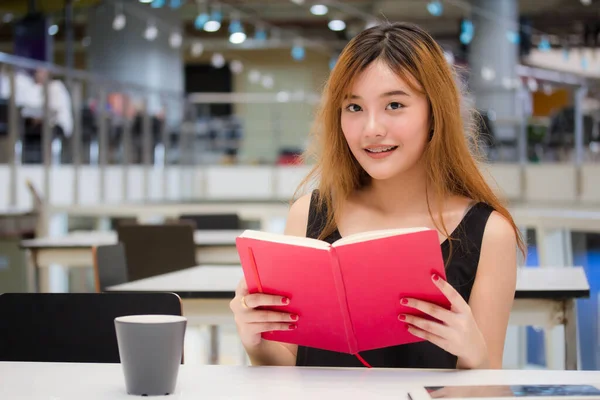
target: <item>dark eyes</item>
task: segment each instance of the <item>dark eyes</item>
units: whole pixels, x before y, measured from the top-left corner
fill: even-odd
[[[403,105],[397,102],[391,102],[386,106],[386,110],[395,110],[399,109],[403,107]],[[347,111],[352,112],[357,112],[362,110],[362,109],[359,105],[355,104],[349,104],[346,108]]]

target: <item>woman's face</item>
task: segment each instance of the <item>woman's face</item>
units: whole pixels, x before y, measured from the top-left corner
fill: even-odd
[[[352,153],[363,168],[374,180],[386,180],[399,175],[415,166],[421,158],[429,138],[430,126],[429,103],[425,95],[410,89],[409,85],[392,71],[385,63],[377,60],[369,65],[358,77],[351,89],[349,97],[342,103],[341,125],[346,140]]]

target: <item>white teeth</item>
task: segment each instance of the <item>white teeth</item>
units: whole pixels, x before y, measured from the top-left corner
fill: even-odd
[[[387,147],[377,148],[372,148],[366,149],[366,151],[374,153],[379,153],[389,151],[396,148],[398,146],[391,146]]]

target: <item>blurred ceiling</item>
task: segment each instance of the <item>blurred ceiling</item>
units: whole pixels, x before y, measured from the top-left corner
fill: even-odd
[[[441,41],[448,40],[456,41],[458,37],[460,18],[472,16],[471,0],[442,0],[443,12],[442,16],[433,16],[427,9],[428,0],[323,0],[329,7],[329,13],[324,16],[311,15],[310,6],[317,3],[317,0],[220,0],[225,21],[223,27],[217,33],[209,33],[194,29],[194,20],[199,12],[199,4],[209,0],[182,0],[183,4],[177,12],[181,15],[185,22],[184,32],[187,39],[202,39],[209,48],[212,41],[215,47],[226,43],[228,17],[233,9],[238,11],[249,35],[253,35],[253,26],[258,20],[289,33],[324,42],[342,44],[364,28],[367,21],[372,18],[384,19],[392,21],[407,21],[417,23]],[[555,44],[570,37],[573,46],[581,39],[587,26],[600,26],[600,0],[591,0],[591,4],[585,6],[581,0],[517,0],[519,4],[519,13],[521,17],[527,17],[531,22],[534,32],[541,32],[551,35],[550,42]],[[76,39],[81,40],[85,35],[86,8],[102,5],[111,6],[118,3],[138,3],[138,0],[71,0],[74,4],[76,28]],[[26,13],[29,0],[0,0],[0,14],[12,13],[17,17]],[[35,0],[38,10],[48,13],[53,13],[54,20],[60,20],[66,0]],[[327,27],[330,16],[339,16],[346,22],[347,28],[341,32],[333,32]],[[7,27],[0,24],[0,43],[7,42]],[[167,9],[171,0],[165,0]],[[55,40],[61,41],[60,34]],[[534,35],[534,45],[537,39]]]
[[[24,14],[28,11],[29,5],[29,0],[0,0],[0,12],[7,13],[12,13],[18,15]],[[64,8],[67,0],[36,0],[35,2],[37,10],[44,13],[52,13],[61,12]],[[74,8],[85,8],[99,4],[102,0],[72,0]]]

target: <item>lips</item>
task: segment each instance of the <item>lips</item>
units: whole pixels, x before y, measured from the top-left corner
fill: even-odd
[[[365,152],[366,151],[369,153],[376,154],[389,152],[394,150],[399,146],[380,146],[376,147],[373,147],[365,148]]]

